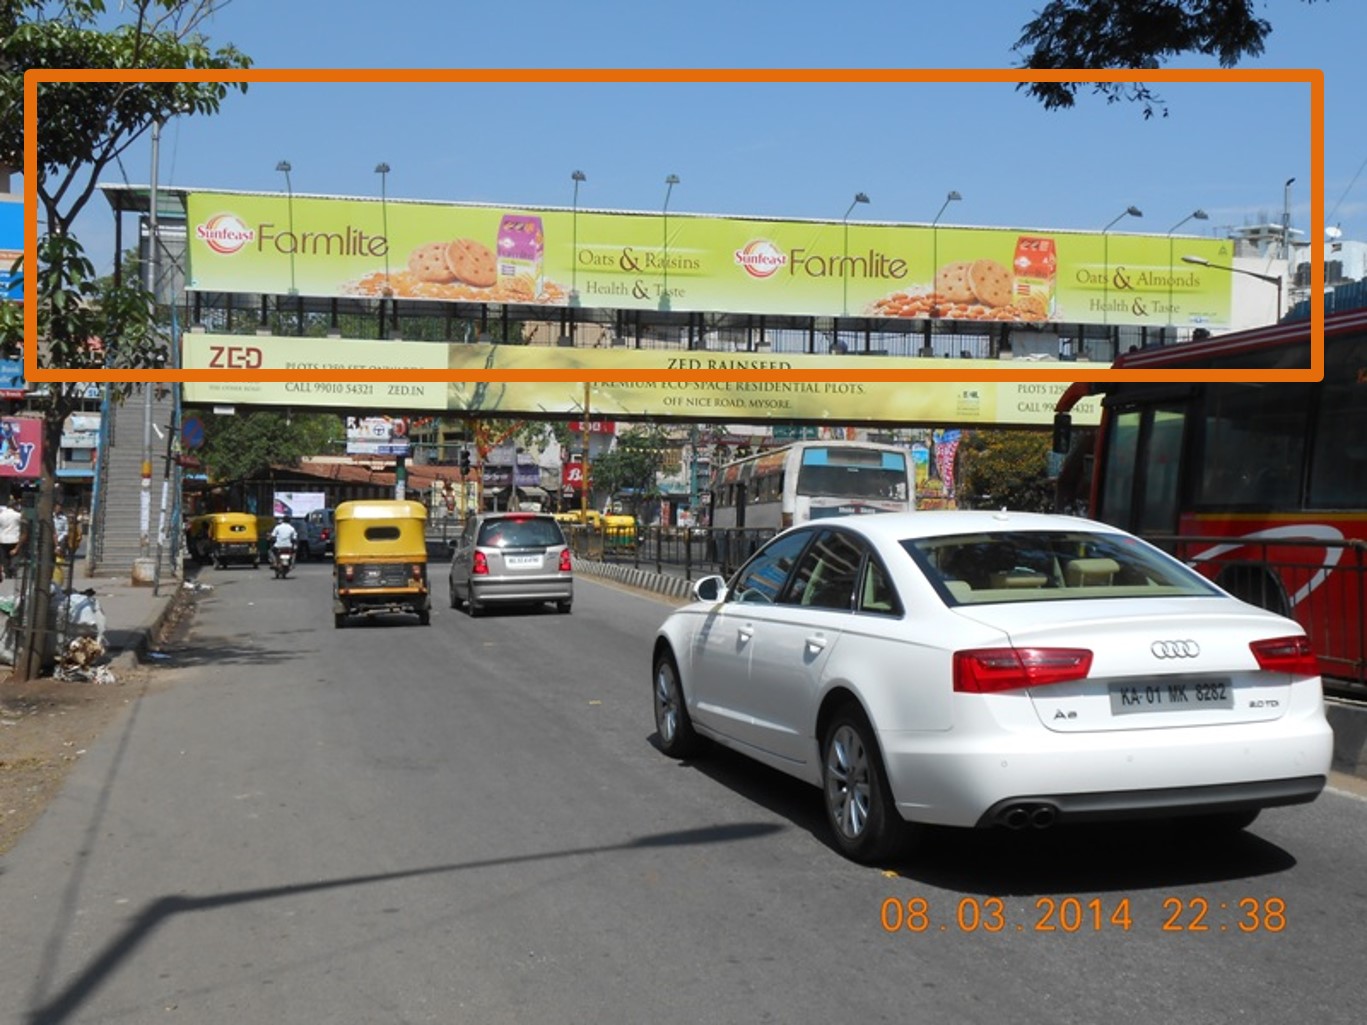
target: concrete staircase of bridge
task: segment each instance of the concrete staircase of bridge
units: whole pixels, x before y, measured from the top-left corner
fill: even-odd
[[[136,562],[142,554],[141,509],[141,471],[144,447],[145,388],[153,387],[152,422],[162,434],[152,433],[152,469],[149,560],[144,568],[150,572],[154,558],[166,453],[166,432],[171,429],[174,409],[173,388],[158,389],[152,385],[142,385],[129,395],[123,403],[110,405],[107,446],[101,456],[99,494],[92,531],[90,575],[132,577]],[[163,581],[177,575],[179,568],[170,564],[171,537],[163,547],[160,576]],[[172,497],[168,495],[168,536]]]

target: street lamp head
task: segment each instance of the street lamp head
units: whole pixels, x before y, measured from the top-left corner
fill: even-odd
[[[385,175],[390,172],[391,168],[387,163],[381,162],[376,165],[375,169],[375,173]]]
[[[1209,215],[1204,210],[1199,208],[1191,214],[1191,218],[1198,220],[1209,220]]]
[[[957,201],[963,200],[961,194],[955,190],[951,190],[947,195],[946,202]]]
[[[571,178],[574,182],[585,182],[587,179],[585,174],[580,170],[576,170],[572,172]]]
[[[847,220],[857,204],[867,204],[871,201],[865,192],[857,192],[854,197],[851,203],[844,214],[843,220]]]
[[[1123,212],[1106,225],[1102,232],[1103,236],[1107,232],[1118,222],[1126,216],[1141,217],[1143,216],[1142,212],[1135,206],[1131,205]]]
[[[292,165],[286,160],[282,160],[277,163],[275,170],[278,172],[282,172],[287,175],[292,171]]]
[[[680,180],[678,176],[674,174],[669,174],[665,180],[665,182],[669,187],[680,183]]]

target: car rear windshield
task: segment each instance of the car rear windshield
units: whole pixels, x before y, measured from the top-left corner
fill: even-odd
[[[558,524],[551,518],[505,518],[486,522],[482,525],[477,543],[480,547],[546,547],[565,544],[564,537]]]
[[[1121,535],[1089,532],[1007,531],[910,539],[900,542],[950,605],[1019,601],[1219,595],[1219,591],[1197,573],[1136,539]]]

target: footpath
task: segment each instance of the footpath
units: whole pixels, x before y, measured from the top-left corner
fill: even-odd
[[[184,582],[171,578],[156,588],[132,585],[130,577],[86,577],[78,571],[74,587],[76,593],[92,588],[106,618],[105,639],[109,667],[116,676],[149,659],[161,629],[167,624],[179,605],[197,585],[191,572]],[[1327,713],[1335,737],[1333,769],[1367,780],[1367,706],[1327,697]],[[665,595],[681,602],[687,600],[692,584],[681,576],[616,564],[582,559],[576,561],[576,569],[582,574]]]

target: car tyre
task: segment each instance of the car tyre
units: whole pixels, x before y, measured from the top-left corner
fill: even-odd
[[[561,614],[570,614],[572,610],[572,602],[567,600],[556,602],[557,612]]]
[[[430,625],[431,621],[431,614],[430,610],[424,610],[418,613],[418,617],[419,625],[426,626]]]
[[[458,609],[460,604],[454,584],[448,581],[448,587],[449,605],[451,609]]]
[[[677,666],[671,653],[665,651],[655,661],[652,679],[654,714],[660,749],[668,756],[681,759],[696,754],[702,746],[702,741],[693,728],[681,687]]]
[[[345,627],[347,618],[346,613],[334,613],[334,627],[337,629],[341,629]]]
[[[824,805],[836,847],[846,856],[860,863],[870,863],[885,858],[904,844],[910,831],[896,810],[873,730],[862,710],[852,703],[838,710],[827,727],[822,744],[822,789]]]

